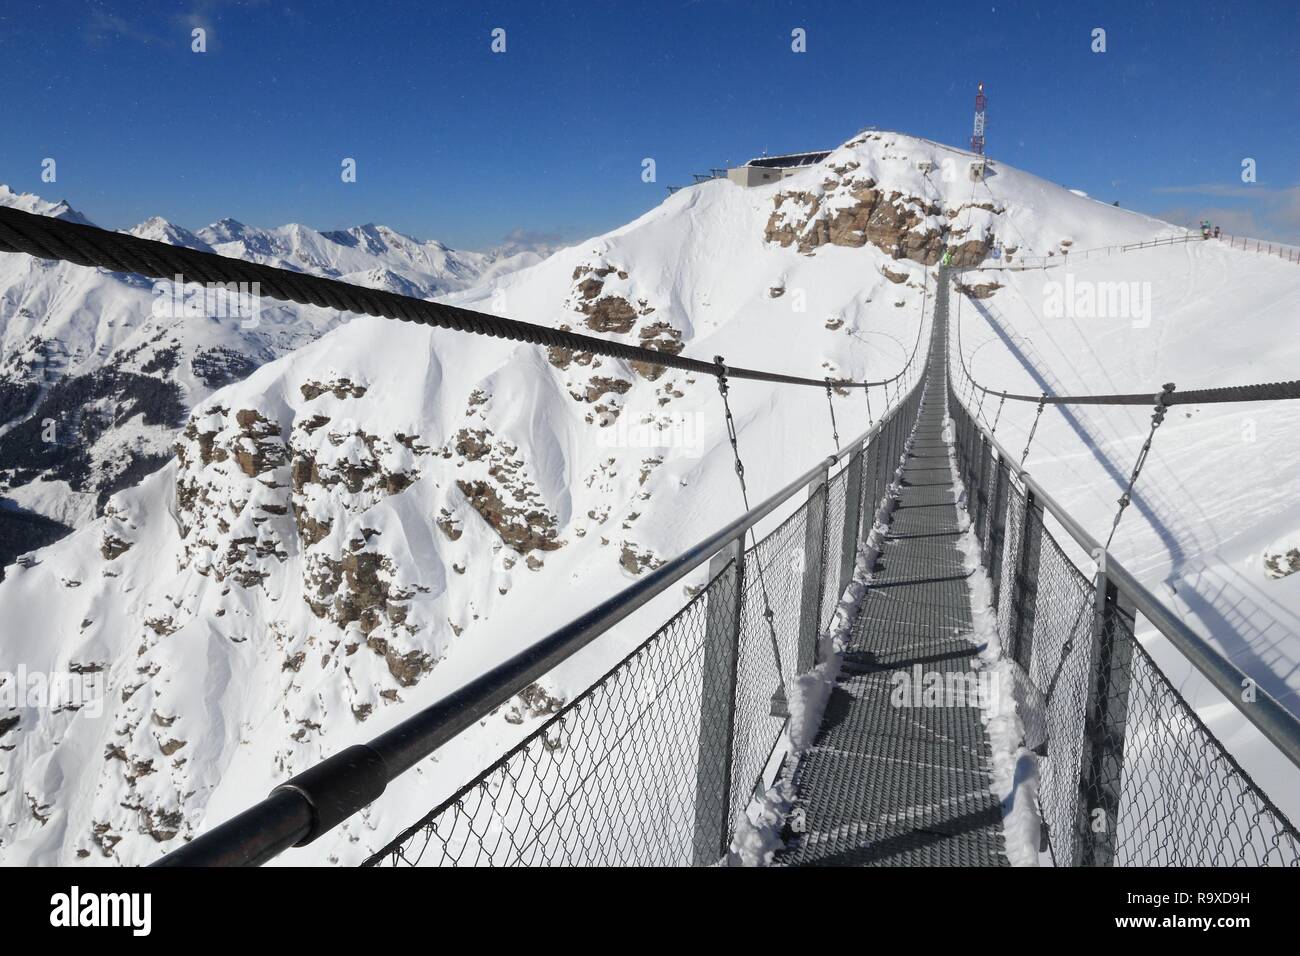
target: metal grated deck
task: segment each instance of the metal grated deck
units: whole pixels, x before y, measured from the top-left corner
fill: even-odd
[[[956,547],[958,515],[943,435],[945,348],[932,350],[928,393],[922,403],[914,443],[904,467],[902,497],[895,510],[872,586],[865,596],[839,680],[831,696],[818,736],[793,771],[797,810],[802,810],[802,833],[787,833],[787,848],[776,855],[776,865],[1006,865],[999,801],[990,789],[989,748],[977,706],[892,706],[894,672],[970,672],[977,649],[959,634],[971,629],[970,603],[961,556]],[[935,322],[946,320],[946,283],[942,281]]]

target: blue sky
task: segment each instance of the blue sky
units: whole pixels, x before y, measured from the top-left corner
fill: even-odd
[[[969,140],[976,82],[987,84],[989,155],[1102,199],[1187,222],[1208,214],[1237,232],[1300,241],[1300,1],[1243,2],[993,3],[778,2],[774,0],[551,2],[187,2],[7,4],[0,14],[0,74],[5,92],[6,133],[0,140],[0,183],[71,203],[103,226],[124,227],[156,214],[193,229],[226,215],[260,226],[299,221],[325,230],[372,221],[465,248],[487,248],[509,234],[576,240],[618,226],[663,200],[667,184],[690,183],[692,174],[758,154],[833,146],[869,124],[963,145]],[[342,183],[339,164],[346,156],[357,159],[357,183]],[[193,27],[207,29],[208,52],[191,52]],[[57,159],[57,183],[41,182],[41,160]],[[791,30],[806,29],[807,53],[791,51]],[[644,157],[657,161],[657,183],[640,180]],[[1241,162],[1256,160],[1257,183],[1241,183]],[[506,30],[506,53],[491,52],[491,30]],[[1106,29],[1106,53],[1090,50],[1095,27]]]

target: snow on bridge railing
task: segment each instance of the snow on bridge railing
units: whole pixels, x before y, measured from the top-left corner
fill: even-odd
[[[815,666],[818,636],[828,627],[851,576],[859,542],[873,527],[878,502],[893,479],[919,398],[919,385],[891,416],[831,465],[819,468],[806,482],[806,499],[795,512],[749,549],[742,530],[708,564],[708,584],[678,613],[599,680],[498,761],[365,861],[365,865],[711,865],[728,858],[734,834],[754,796],[766,789],[784,754],[781,744],[791,714],[778,690]],[[763,610],[769,600],[780,645],[773,648]]]
[[[779,744],[789,716],[782,688],[814,666],[818,635],[828,626],[854,569],[858,546],[876,522],[877,506],[896,473],[923,388],[917,370],[905,395],[868,431],[733,522],[573,622],[366,744],[349,748],[277,787],[267,799],[167,855],[155,866],[261,865],[290,847],[311,842],[382,795],[386,784],[498,709],[658,595],[707,565],[707,583],[683,608],[619,662],[493,764],[367,859],[365,864],[577,864],[630,865],[713,864],[723,858],[752,795],[780,760]],[[778,518],[803,495],[802,503],[748,549],[744,540],[763,519]],[[777,641],[764,614],[770,606]]]
[[[1300,833],[1211,732],[1134,636],[1139,614],[1161,634],[1292,764],[1300,769],[1300,722],[1155,598],[1027,474],[967,408],[951,385],[948,398],[960,475],[967,490],[967,505],[990,577],[999,640],[1037,695],[1020,708],[1022,721],[1039,726],[1047,735],[1039,766],[1039,801],[1048,847],[1057,865],[1300,865]],[[1096,571],[1084,572],[1073,562],[1045,524],[1048,515],[1095,561]]]

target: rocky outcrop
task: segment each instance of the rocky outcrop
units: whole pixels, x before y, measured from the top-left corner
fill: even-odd
[[[285,505],[283,491],[288,452],[278,424],[253,408],[232,409],[215,404],[193,415],[174,446],[178,463],[175,482],[176,516],[182,536],[182,566],[190,566],[221,581],[229,578],[244,587],[256,587],[269,575],[268,561],[282,562],[288,557],[282,527],[270,520],[263,506]]]
[[[301,385],[300,389],[305,399],[310,401],[327,392],[333,394],[335,398],[342,399],[348,397],[359,398],[365,395],[367,391],[367,387],[352,381],[346,377],[336,375],[323,382],[313,380],[309,380]]]
[[[639,294],[636,281],[627,269],[599,260],[577,266],[573,274],[574,285],[565,305],[583,316],[583,323],[588,329],[609,336],[634,336],[633,345],[677,356],[684,348],[682,331],[663,318],[644,321],[656,312],[645,296]],[[559,347],[549,347],[546,355],[553,366],[569,373],[565,386],[575,400],[593,405],[592,412],[585,417],[589,423],[602,427],[612,424],[618,417],[622,408],[620,397],[630,389],[631,383],[621,376],[600,371],[608,361],[589,352]],[[655,362],[636,360],[625,363],[633,375],[647,381],[657,381],[668,368]],[[681,393],[669,388],[668,397]],[[562,331],[571,329],[570,324],[561,324]]]
[[[620,395],[625,394],[631,387],[632,383],[627,380],[605,376],[594,376],[588,381],[585,393],[581,398],[588,402],[595,402],[603,396],[610,393]]]
[[[991,297],[998,289],[1002,288],[1002,284],[993,280],[982,283],[970,284],[958,281],[956,285],[958,291],[972,298],[983,299]]]
[[[651,550],[641,548],[632,542],[623,542],[620,555],[620,564],[624,570],[633,575],[639,575],[646,570],[654,570],[663,565],[663,560],[659,559]]]
[[[1300,570],[1300,549],[1290,548],[1273,552],[1265,551],[1263,555],[1265,574],[1270,578],[1276,579],[1288,576]]]
[[[406,622],[408,603],[418,590],[397,585],[397,568],[389,557],[370,545],[379,532],[366,528],[361,537],[351,539],[338,557],[326,550],[313,550],[307,554],[305,579],[308,586],[303,598],[314,613],[344,629],[355,623],[363,635],[368,635],[384,624],[402,625]],[[420,667],[412,678],[408,660],[400,666],[404,683],[414,683],[429,665],[426,654]],[[386,647],[381,652],[385,657],[389,651]],[[398,666],[390,660],[390,669]]]
[[[765,240],[809,254],[826,244],[860,248],[869,243],[896,258],[906,258],[929,265],[939,262],[947,250],[953,253],[953,264],[961,268],[976,265],[986,257],[994,242],[991,232],[969,239],[963,230],[953,230],[954,213],[943,208],[938,201],[887,188],[865,174],[854,164],[833,168],[818,189],[788,190],[776,193],[765,231]]]
[[[503,499],[501,488],[487,481],[473,481],[457,480],[457,486],[469,504],[497,534],[504,543],[522,555],[534,550],[557,550],[564,543],[558,540],[558,529],[556,519],[543,507],[535,494],[510,495],[516,500],[509,502]]]
[[[519,725],[525,721],[554,715],[562,710],[566,702],[564,697],[552,694],[539,683],[533,683],[524,688],[508,705],[504,718],[508,723]]]
[[[442,457],[453,462],[460,474],[455,483],[464,503],[493,529],[503,543],[522,556],[534,551],[551,551],[561,547],[558,520],[546,505],[517,446],[495,434],[487,422],[487,408],[471,406],[468,413],[473,417],[472,423],[460,429],[441,451]],[[462,518],[452,508],[443,508],[436,522],[448,539],[457,540],[463,532]],[[603,385],[592,386],[599,394],[625,392],[630,384],[623,380],[610,380]]]
[[[572,298],[574,307],[586,317],[585,324],[593,331],[606,334],[624,334],[632,331],[638,317],[654,312],[643,297],[634,304],[626,294],[609,293],[606,289],[606,278],[611,275],[616,275],[618,279],[626,281],[629,277],[626,271],[607,264],[578,266],[574,271],[575,294]]]
[[[667,322],[658,321],[644,327],[638,332],[639,346],[673,355],[680,354],[684,347],[682,340],[682,333]],[[637,374],[649,381],[654,381],[660,378],[667,369],[667,366],[633,360],[630,365]]]

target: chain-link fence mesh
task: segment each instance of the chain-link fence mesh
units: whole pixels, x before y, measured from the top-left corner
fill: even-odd
[[[662,864],[690,860],[696,791],[695,746],[700,741],[702,676],[705,663],[705,639],[711,615],[734,615],[737,576],[734,562],[729,562],[695,598],[658,632],[460,793],[401,835],[370,862],[458,865],[595,865],[619,863]],[[709,779],[703,785],[721,787],[720,779]],[[722,727],[704,728],[717,735]]]
[[[808,550],[809,533],[820,548],[821,513],[825,499],[825,489],[812,496],[786,521],[747,552],[745,565],[747,578],[741,623],[736,679],[733,748],[733,780],[744,785],[731,786],[728,821],[744,810],[751,792],[772,753],[784,723],[782,701],[786,684],[799,670],[800,625],[805,603],[805,575],[820,572],[820,550]],[[772,609],[771,627],[766,618],[767,599]],[[757,568],[762,567],[763,581],[759,580]]]
[[[1134,616],[1112,584],[1100,602],[1093,579],[1083,573],[1045,525],[1043,514],[986,441],[956,394],[949,390],[949,408],[958,460],[975,531],[984,545],[996,597],[998,633],[1005,654],[1021,665],[1040,697],[1022,706],[1024,723],[1040,725],[1045,741],[1039,766],[1039,801],[1047,849],[1057,865],[1300,865],[1300,834],[1218,741],[1134,637]]]
[[[818,634],[829,625],[840,597],[840,578],[846,534],[851,548],[860,537],[862,521],[871,521],[900,452],[907,418],[915,416],[919,390],[912,391],[858,456],[845,456],[789,517],[744,552],[743,561],[714,559],[708,584],[668,623],[487,770],[364,862],[368,865],[654,865],[712,864],[724,856],[735,826],[774,759],[788,713],[785,689],[795,675],[814,666]],[[859,508],[848,507],[853,467],[860,468]]]

